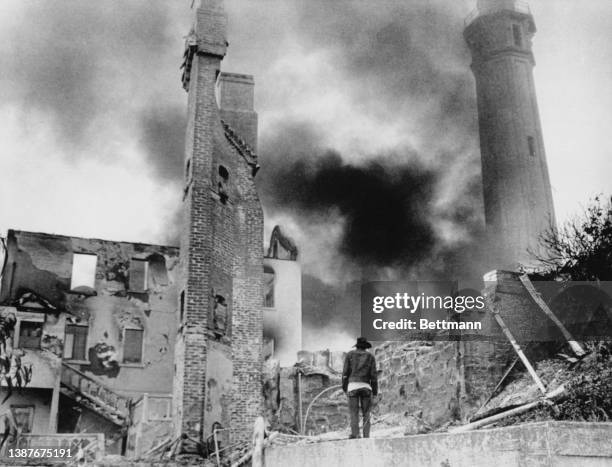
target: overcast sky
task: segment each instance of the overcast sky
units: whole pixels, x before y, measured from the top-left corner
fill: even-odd
[[[447,245],[463,242],[482,219],[474,83],[469,69],[470,59],[461,35],[464,19],[476,2],[465,0],[396,0],[368,2],[356,0],[227,0],[230,46],[222,67],[227,71],[254,74],[260,126],[260,187],[266,215],[267,233],[279,221],[300,245],[306,270],[330,281],[351,264],[372,262],[386,266],[390,253],[412,254],[399,244],[373,252],[368,245],[378,232],[369,228],[376,205],[364,214],[349,197],[362,191],[384,207],[390,198],[388,216],[402,217],[398,205],[408,206],[405,225],[398,226],[398,236],[412,235],[410,241],[424,252],[433,250],[428,235]],[[1,0],[0,5],[0,235],[10,228],[98,238],[156,243],[172,242],[176,234],[175,221],[181,193],[180,180],[186,97],[179,80],[183,41],[191,22],[190,0],[157,1],[153,0]],[[536,85],[557,217],[561,221],[578,212],[598,192],[609,194],[612,169],[612,0],[531,0],[538,31],[534,41]],[[327,187],[331,180],[346,180],[341,193]],[[296,193],[290,188],[305,180]]]

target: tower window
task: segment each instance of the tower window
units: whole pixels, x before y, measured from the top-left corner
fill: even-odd
[[[268,266],[264,266],[264,307],[271,308],[275,307],[274,298],[275,273],[272,268]]]
[[[183,290],[180,295],[180,303],[179,307],[180,311],[180,321],[181,325],[183,323],[185,306],[185,291]]]
[[[222,202],[222,203],[226,203],[229,196],[228,184],[229,180],[229,172],[224,166],[220,165],[218,169],[218,193]]]
[[[533,136],[528,136],[527,138],[528,148],[530,156],[535,157],[536,155],[536,153],[535,140]]]
[[[518,47],[522,47],[523,46],[522,41],[522,33],[521,26],[517,24],[513,24],[512,27],[514,43],[514,45]]]
[[[208,328],[214,331],[219,336],[226,335],[228,331],[229,319],[229,309],[227,301],[225,297],[217,293],[213,290],[211,295],[212,301],[212,308],[208,318]]]

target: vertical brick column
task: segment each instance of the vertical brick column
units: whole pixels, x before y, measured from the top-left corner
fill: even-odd
[[[188,119],[185,149],[185,180],[183,208],[183,221],[180,245],[180,269],[179,288],[180,306],[179,316],[182,320],[175,351],[174,419],[176,435],[185,434],[196,440],[202,439],[207,359],[207,322],[211,281],[210,272],[214,245],[212,223],[212,216],[211,179],[214,145],[214,129],[220,120],[215,95],[215,87],[221,61],[226,52],[226,18],[220,0],[203,0],[196,11],[195,36],[195,53],[189,58],[190,76],[188,94]]]
[[[263,215],[251,175],[245,165],[240,172],[245,197],[239,209],[238,217],[245,220],[238,225],[237,236],[238,240],[234,284],[234,315],[232,341],[232,356],[234,368],[234,396],[231,416],[234,440],[247,441],[252,435],[253,426],[256,416],[263,415],[263,391],[262,386],[263,356],[263,294],[262,287],[263,265]]]

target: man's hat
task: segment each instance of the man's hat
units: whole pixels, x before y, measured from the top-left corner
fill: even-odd
[[[372,347],[371,343],[367,341],[368,340],[364,337],[358,337],[357,340],[356,344],[352,347],[367,349]]]

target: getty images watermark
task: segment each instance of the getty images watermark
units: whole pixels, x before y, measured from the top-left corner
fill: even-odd
[[[477,281],[386,281],[363,283],[361,297],[361,334],[369,340],[380,341],[449,340],[474,340],[493,341],[506,339],[494,314],[499,315],[517,340],[523,342],[551,342],[564,340],[564,330],[544,311],[543,306],[548,308],[574,338],[581,340],[612,340],[612,282],[533,282],[534,288],[531,292],[519,283],[502,285]]]

